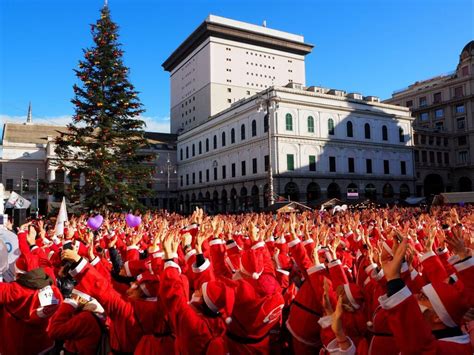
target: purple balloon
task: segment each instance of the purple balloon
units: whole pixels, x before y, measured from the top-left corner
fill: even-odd
[[[132,228],[136,227],[141,224],[141,218],[140,216],[136,216],[132,214],[128,213],[130,214],[127,214],[125,219],[128,226]]]
[[[103,218],[101,215],[97,215],[94,217],[90,217],[87,222],[87,226],[94,231],[99,229],[101,226],[103,222]]]
[[[459,202],[459,206],[464,207],[465,205],[465,203],[463,202]]]

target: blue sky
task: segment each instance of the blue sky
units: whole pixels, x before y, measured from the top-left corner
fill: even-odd
[[[455,70],[462,47],[474,38],[473,1],[467,0],[351,0],[272,0],[187,0],[173,1],[151,0],[108,0],[113,19],[120,27],[120,40],[125,51],[124,62],[131,70],[130,79],[141,93],[140,98],[146,109],[145,116],[150,130],[169,131],[169,76],[160,66],[167,57],[210,13],[256,24],[266,20],[268,27],[304,35],[307,42],[316,46],[306,60],[307,85],[319,85],[388,98],[393,91],[404,87],[413,82]],[[0,116],[3,121],[23,121],[26,115],[28,102],[32,100],[34,121],[41,123],[66,123],[74,111],[70,100],[73,96],[72,86],[76,81],[73,71],[82,57],[82,49],[92,44],[89,24],[95,23],[104,0],[0,0]]]

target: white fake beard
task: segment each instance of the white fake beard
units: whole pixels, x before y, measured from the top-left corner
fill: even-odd
[[[419,303],[418,304],[418,305],[420,309],[422,314],[424,314],[429,308]]]

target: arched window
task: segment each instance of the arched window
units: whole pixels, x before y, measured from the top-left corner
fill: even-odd
[[[251,125],[252,133],[252,137],[255,137],[257,134],[257,125],[255,120],[253,120]]]
[[[206,138],[206,152],[210,151],[209,150],[209,140],[210,139]]]
[[[203,142],[199,141],[198,149],[198,153],[201,154],[202,154],[202,143]]]
[[[265,113],[264,120],[264,133],[268,132],[269,128],[269,117],[268,112],[266,115]]]
[[[403,143],[405,139],[404,138],[404,132],[402,128],[400,126],[399,131],[399,141]]]
[[[192,155],[194,158],[195,154],[195,144],[192,144]]]
[[[222,132],[222,147],[225,147],[226,145],[226,137],[225,132]]]
[[[400,194],[400,199],[405,199],[409,197],[410,195],[410,190],[408,185],[406,184],[402,184],[400,187],[400,191],[399,196]]]
[[[328,134],[330,135],[334,135],[334,120],[331,118],[329,118],[328,121]]]
[[[246,136],[245,138],[245,126],[243,123],[241,126],[241,140],[245,140]]]
[[[183,150],[181,147],[180,152],[180,160],[183,160]]]
[[[351,121],[348,121],[346,125],[347,137],[353,137],[353,125]]]
[[[217,135],[214,135],[213,140],[213,148],[216,149],[217,149]]]
[[[365,132],[365,137],[366,139],[370,139],[371,137],[371,131],[370,126],[367,122],[364,126]]]
[[[293,124],[292,115],[288,113],[287,115],[286,113],[286,130],[288,131],[292,131],[293,129]]]
[[[187,145],[186,150],[186,159],[190,158],[189,157],[189,148]]]
[[[389,140],[388,139],[388,131],[387,126],[383,125],[382,128],[382,139],[385,141]]]
[[[309,133],[314,133],[314,118],[312,116],[308,116],[307,120],[308,130]]]
[[[393,198],[394,194],[394,191],[392,185],[390,183],[386,183],[383,187],[382,193],[384,198]]]
[[[235,142],[235,130],[233,127],[231,130],[231,144],[234,144]]]

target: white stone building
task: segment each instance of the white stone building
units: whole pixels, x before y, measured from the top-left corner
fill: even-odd
[[[412,154],[411,128],[412,118],[408,109],[382,103],[375,97],[316,87],[305,87],[304,56],[311,51],[312,46],[305,43],[303,37],[210,15],[162,65],[171,72],[171,116],[172,132],[178,131],[178,186],[181,211],[187,212],[196,205],[204,205],[209,212],[255,210],[267,206],[269,194],[269,165],[273,174],[273,191],[292,200],[314,203],[330,197],[349,198],[375,198],[389,200],[410,195],[414,189],[414,174]],[[186,91],[186,72],[190,90]]]

